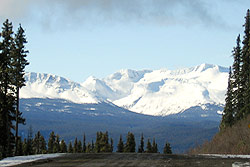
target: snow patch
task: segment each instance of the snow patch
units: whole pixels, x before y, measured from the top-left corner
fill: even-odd
[[[206,156],[214,157],[227,158],[239,158],[246,159],[250,159],[250,155],[240,155],[226,154],[201,154],[199,155]]]
[[[24,163],[31,162],[38,160],[53,158],[54,158],[65,155],[65,153],[59,153],[55,154],[41,154],[37,155],[23,156],[9,157],[4,159],[0,161],[0,166],[12,166]]]

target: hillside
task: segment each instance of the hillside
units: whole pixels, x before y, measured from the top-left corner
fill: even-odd
[[[234,126],[226,128],[215,135],[212,140],[208,142],[208,141],[199,147],[192,149],[194,150],[190,150],[191,155],[192,154],[220,154],[249,154],[250,150],[250,130],[249,126],[250,120],[250,114],[248,117],[236,123]]]

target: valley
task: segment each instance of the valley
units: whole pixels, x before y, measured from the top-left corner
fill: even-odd
[[[34,98],[30,99],[21,99],[21,108],[20,109],[26,119],[26,125],[20,127],[20,134],[22,134],[22,138],[27,137],[27,133],[30,126],[31,126],[34,132],[39,131],[48,139],[49,134],[52,130],[61,136],[64,140],[73,142],[75,138],[82,139],[84,132],[88,143],[95,139],[97,131],[108,131],[110,136],[114,139],[114,149],[116,149],[117,143],[121,134],[124,140],[128,132],[134,132],[137,144],[136,148],[138,147],[141,134],[144,133],[145,140],[155,138],[158,144],[159,150],[162,152],[165,142],[170,141],[172,148],[175,153],[182,153],[186,151],[190,148],[202,143],[203,141],[211,139],[214,134],[218,131],[218,128],[221,117],[217,112],[218,110],[222,110],[222,108],[214,105],[207,105],[206,111],[199,106],[188,109],[182,113],[166,117],[156,116],[152,116],[135,113],[125,109],[109,103],[87,104],[78,104],[62,99],[44,99]]]

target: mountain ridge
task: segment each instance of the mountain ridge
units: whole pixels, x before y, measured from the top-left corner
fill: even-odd
[[[189,68],[174,70],[161,69],[159,70],[138,70],[124,69],[114,73],[102,79],[90,77],[83,83],[78,83],[65,78],[50,74],[34,73],[25,73],[26,86],[21,89],[21,98],[57,98],[69,100],[76,103],[95,103],[108,102],[135,112],[150,115],[161,116],[165,116],[182,112],[191,107],[200,105],[200,106],[208,103],[211,104],[223,105],[224,101],[227,84],[228,68],[222,67],[217,65],[201,64],[201,65]]]

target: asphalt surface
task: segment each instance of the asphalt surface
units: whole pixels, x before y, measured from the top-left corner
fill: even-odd
[[[106,154],[67,154],[61,157],[50,159],[41,160],[29,163],[18,165],[14,167],[237,167],[236,163],[237,164],[244,164],[250,163],[250,159],[230,158],[225,158],[211,157],[196,155],[174,155],[154,154],[122,153],[108,153]]]

